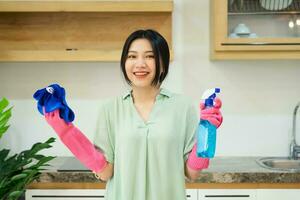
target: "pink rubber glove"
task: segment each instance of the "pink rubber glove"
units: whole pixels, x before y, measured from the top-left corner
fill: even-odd
[[[214,102],[214,106],[212,107],[205,107],[204,103],[201,102],[200,105],[200,119],[209,121],[210,123],[214,125],[218,128],[222,123],[223,119],[222,115],[220,111],[221,105],[222,107],[222,102],[219,98],[215,98]]]
[[[45,117],[47,122],[54,130],[60,138],[63,143],[64,143],[77,159],[89,169],[97,173],[101,172],[106,166],[107,162],[103,154],[99,152],[83,133],[71,123],[67,123],[59,117],[59,109],[49,113],[45,113]]]
[[[194,170],[197,171],[208,168],[209,164],[209,159],[207,158],[197,157],[196,153],[197,149],[197,143],[194,144],[196,145],[194,145],[192,150],[188,157],[187,164],[187,165],[189,168]]]
[[[219,98],[215,98],[215,103],[213,107],[211,107],[205,108],[205,107],[204,103],[200,103],[200,119],[209,121],[210,123],[214,125],[218,128],[222,123],[223,119],[222,115],[220,111],[221,105],[222,107],[222,102]],[[210,159],[206,158],[197,157],[196,153],[197,147],[197,143],[194,144],[192,151],[189,155],[187,162],[187,166],[191,169],[198,171],[203,169],[208,168],[209,164],[209,160]]]

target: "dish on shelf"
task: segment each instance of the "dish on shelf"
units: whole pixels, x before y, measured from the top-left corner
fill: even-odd
[[[260,4],[264,9],[269,10],[282,10],[286,8],[291,4],[293,0],[260,0]]]
[[[245,24],[241,23],[242,24],[238,24],[234,29],[233,32],[237,34],[238,35],[246,35],[250,34],[250,30]]]

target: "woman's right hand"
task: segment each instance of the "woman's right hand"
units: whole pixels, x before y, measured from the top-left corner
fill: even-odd
[[[108,162],[108,164],[106,166],[101,172],[95,173],[95,176],[99,179],[103,181],[108,181],[113,175],[114,169],[114,165]]]
[[[59,136],[61,136],[70,128],[72,124],[70,123],[65,122],[63,118],[62,120],[59,115],[59,109],[54,110],[53,112],[47,113],[45,112],[45,108],[44,111],[44,115],[47,122],[55,131]]]

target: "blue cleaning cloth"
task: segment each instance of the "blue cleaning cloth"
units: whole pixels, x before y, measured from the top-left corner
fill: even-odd
[[[42,115],[44,115],[43,111],[43,107],[45,107],[45,112],[48,113],[53,111],[57,109],[59,109],[59,113],[61,118],[65,120],[67,122],[71,122],[73,121],[75,117],[74,113],[68,105],[65,99],[65,89],[57,84],[52,84],[45,88],[37,90],[34,94],[33,97],[38,101],[37,103],[37,107],[39,111]]]

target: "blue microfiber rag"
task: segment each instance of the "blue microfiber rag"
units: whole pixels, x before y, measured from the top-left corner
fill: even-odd
[[[68,105],[65,99],[65,89],[57,84],[52,84],[45,88],[37,90],[34,94],[33,97],[38,101],[37,103],[37,107],[39,111],[42,115],[44,115],[43,111],[43,107],[45,107],[45,112],[48,113],[53,111],[57,109],[59,109],[60,117],[66,121],[67,122],[71,122],[73,121],[75,117],[74,113]]]

